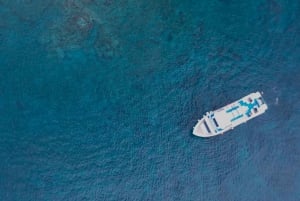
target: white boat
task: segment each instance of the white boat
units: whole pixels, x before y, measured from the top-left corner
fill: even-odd
[[[227,131],[232,129],[237,126],[248,121],[249,120],[262,114],[268,109],[268,107],[263,98],[261,92],[256,92],[248,95],[234,102],[214,111],[207,112],[203,117],[195,126],[193,130],[193,134],[200,137],[210,137],[222,134]]]

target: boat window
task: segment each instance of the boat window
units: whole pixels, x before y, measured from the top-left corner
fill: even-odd
[[[213,118],[214,124],[215,122],[216,127],[220,127],[219,126],[215,118]]]
[[[211,133],[211,132],[205,120],[204,123],[204,124],[208,132]]]
[[[257,113],[258,112],[257,108],[254,108],[254,112]]]
[[[261,104],[264,104],[264,101],[261,96],[259,99],[261,102]]]

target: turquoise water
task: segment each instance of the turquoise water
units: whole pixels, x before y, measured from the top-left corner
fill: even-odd
[[[300,144],[300,1],[264,0],[247,1],[225,0],[199,1],[156,1],[112,0],[16,1],[0,0],[1,55],[0,53],[0,200],[101,200],[105,201],[136,200],[156,200],[251,201],[255,200],[270,201],[300,201]],[[255,91],[264,91],[264,97],[270,109],[263,115],[221,136],[205,140],[191,135],[192,127],[205,112],[225,105]]]

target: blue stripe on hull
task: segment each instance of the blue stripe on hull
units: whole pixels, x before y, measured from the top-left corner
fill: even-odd
[[[232,120],[231,118],[231,122],[232,122],[242,117],[244,115],[242,114],[238,116],[233,118]]]
[[[227,113],[232,112],[232,111],[237,109],[238,108],[240,107],[238,106],[234,106],[236,107],[233,107],[229,109],[226,111]]]

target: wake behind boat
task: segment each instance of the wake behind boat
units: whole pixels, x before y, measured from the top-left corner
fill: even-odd
[[[237,126],[248,121],[249,120],[262,114],[268,109],[268,107],[263,98],[260,92],[255,92],[257,93],[252,93],[240,99],[217,110],[208,112],[204,115],[202,119],[197,121],[199,122],[196,125],[193,130],[193,134],[200,137],[210,137],[222,134],[227,131],[232,129]]]

